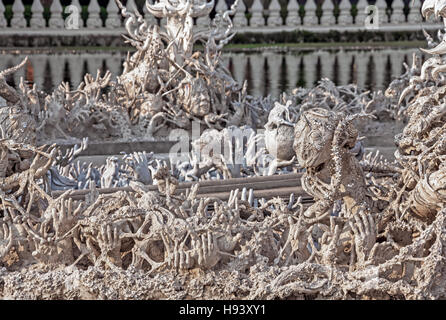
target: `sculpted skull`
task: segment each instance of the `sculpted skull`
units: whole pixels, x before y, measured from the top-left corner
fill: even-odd
[[[268,121],[265,127],[265,144],[267,149],[270,154],[281,160],[291,160],[294,155],[293,147],[294,135],[294,123],[290,121],[289,108],[291,101],[289,101],[286,106],[276,102],[275,106],[271,111],[268,117]]]
[[[339,119],[337,117],[335,113],[326,109],[319,108],[315,108],[304,113],[296,124],[294,132],[295,136],[293,147],[298,161],[301,166],[306,168],[319,166],[330,161],[332,157],[331,152],[333,136]],[[350,125],[343,134],[343,146],[350,148],[354,148],[358,134],[357,130]]]

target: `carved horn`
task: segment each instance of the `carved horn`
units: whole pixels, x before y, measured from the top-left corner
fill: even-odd
[[[213,9],[215,4],[215,0],[211,0],[210,2],[204,1],[206,2],[202,5],[194,5],[192,9],[192,13],[191,16],[193,17],[197,17],[209,15],[212,10]]]
[[[153,4],[150,4],[148,0],[146,0],[146,7],[149,12],[150,13],[156,17],[158,18],[162,18],[166,16],[165,11],[165,9],[164,0],[159,0],[161,1],[157,3],[152,5]]]

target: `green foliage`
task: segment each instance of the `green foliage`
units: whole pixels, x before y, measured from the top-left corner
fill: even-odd
[[[106,21],[108,15],[107,12],[106,7],[101,7],[100,10],[100,16],[103,22],[105,22],[105,19]]]
[[[50,8],[48,7],[44,7],[44,10],[43,15],[44,19],[48,22],[50,18],[51,14],[50,12]]]
[[[31,11],[31,5],[24,5],[25,9],[24,14],[24,16],[27,22],[28,27],[29,25],[32,14]]]
[[[13,15],[12,10],[12,5],[6,5],[5,8],[5,17],[8,23],[8,26],[10,26],[10,20],[11,20]]]
[[[89,6],[86,5],[82,6],[81,15],[82,18],[85,22],[88,18],[88,7]]]
[[[299,13],[300,17],[304,17],[305,16],[305,12],[304,5],[300,5],[299,8]]]

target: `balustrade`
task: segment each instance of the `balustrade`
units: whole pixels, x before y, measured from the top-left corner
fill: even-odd
[[[373,13],[367,0],[359,0],[353,7],[350,0],[306,0],[304,4],[299,4],[298,0],[289,0],[285,4],[276,0],[267,1],[254,0],[248,8],[243,0],[239,0],[239,4],[235,13],[232,17],[235,29],[241,32],[268,32],[297,29],[314,31],[321,30],[335,30],[339,31],[365,29],[365,22],[368,15]],[[114,0],[109,0],[105,8],[101,8],[97,0],[91,0],[85,9],[88,13],[85,23],[82,19],[82,11],[78,0],[72,0],[71,6],[76,6],[79,10],[66,10],[61,4],[61,0],[53,0],[49,8],[50,16],[48,21],[44,17],[44,9],[41,0],[34,0],[30,8],[31,16],[25,16],[25,7],[22,0],[14,0],[13,4],[6,9],[5,0],[0,0],[0,30],[20,30],[26,34],[27,30],[58,30],[63,31],[67,17],[76,14],[80,20],[77,25],[80,29],[105,30],[123,29],[122,17]],[[422,1],[418,0],[408,3],[404,0],[394,0],[388,9],[386,0],[377,0],[375,4],[379,13],[379,28],[391,27],[395,30],[414,30],[414,28],[421,28],[420,24],[423,20],[420,12]],[[149,13],[144,5],[140,13],[149,24],[163,24],[166,22],[156,18]],[[217,13],[221,14],[228,9],[231,3],[224,0],[216,0],[213,14]],[[195,24],[197,28],[209,28],[210,16],[195,18]],[[136,7],[135,0],[123,0],[123,4],[132,12]],[[433,26],[431,21],[423,22],[423,26]],[[104,22],[101,16],[101,10],[107,14]],[[304,10],[304,14],[301,18],[301,5]],[[441,22],[435,22],[436,27]],[[356,11],[355,17],[351,14]]]

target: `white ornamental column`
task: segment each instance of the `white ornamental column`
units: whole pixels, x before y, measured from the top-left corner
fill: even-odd
[[[297,1],[298,0],[289,0],[287,7],[287,15],[285,24],[290,27],[293,26],[293,27],[301,24],[301,20],[299,14],[299,5]]]
[[[111,71],[113,78],[116,78],[121,72],[121,58],[120,53],[114,53],[107,58],[106,59],[106,63],[107,69]]]
[[[355,25],[359,27],[364,27],[365,23],[365,20],[367,16],[366,11],[366,9],[369,5],[367,0],[359,0],[357,4],[357,14],[355,18]]]
[[[242,54],[234,54],[232,55],[233,69],[233,76],[236,81],[237,81],[241,86],[246,78],[246,73],[247,57],[245,54],[241,53]]]
[[[294,55],[290,54],[286,54],[285,57],[287,73],[286,72],[287,78],[287,83],[289,90],[286,91],[290,91],[296,88],[298,79],[300,62],[301,56]]]
[[[96,75],[98,70],[101,70],[103,65],[104,57],[96,54],[93,54],[87,58],[88,64],[88,68],[89,72],[93,75]]]
[[[314,87],[314,83],[317,81],[316,76],[316,69],[318,57],[316,54],[306,54],[308,55],[303,55],[303,59],[304,63],[303,62],[304,70],[303,75],[304,73],[305,86],[306,88],[310,88]]]
[[[80,84],[82,80],[84,75],[82,74],[83,70],[83,59],[78,55],[73,55],[75,54],[68,56],[67,59],[69,65],[70,71],[70,84],[72,88],[77,88],[79,84]]]
[[[50,65],[51,69],[51,75],[53,87],[57,87],[58,86],[62,83],[65,64],[65,59],[63,55],[57,54],[58,55],[53,55],[49,60]]]
[[[13,5],[12,8],[13,16],[11,20],[11,27],[14,28],[26,28],[26,20],[24,16],[24,13],[25,9],[22,0],[15,0]]]
[[[387,4],[385,0],[377,0],[375,4],[377,7],[379,11],[379,22],[380,26],[386,24],[388,24],[388,18],[386,10],[387,8]]]
[[[79,18],[79,28],[83,28],[84,26],[84,20],[82,18],[82,8],[79,2],[79,0],[72,0],[71,2],[71,6],[76,6],[74,7],[78,8]]]
[[[46,24],[46,22],[43,16],[44,9],[40,1],[41,0],[34,0],[31,9],[32,15],[30,21],[30,27],[36,29],[38,29],[45,28]]]
[[[279,97],[280,93],[281,93],[279,89],[279,82],[281,67],[282,59],[282,55],[274,54],[266,54],[267,61],[269,69],[269,73],[268,75],[270,79],[270,92],[273,97]]]
[[[316,15],[317,5],[316,7],[315,0],[306,0],[305,8],[304,25],[307,26],[313,26],[318,25],[318,18]]]
[[[373,72],[375,74],[376,86],[377,89],[383,89],[384,87],[384,77],[386,69],[387,59],[387,53],[382,51],[377,51],[373,56],[373,58],[375,69]]]
[[[90,3],[88,7],[88,13],[87,23],[86,21],[87,28],[101,28],[102,26],[102,20],[100,17],[100,7],[97,1],[98,0],[90,0]]]
[[[269,7],[269,15],[267,21],[267,25],[270,26],[281,26],[282,24],[282,18],[280,14],[281,8],[279,3],[278,0],[272,0]]]
[[[358,52],[355,58],[356,69],[357,71],[357,83],[358,87],[364,88],[365,86],[367,71],[367,66],[369,62],[369,56],[367,53],[363,52]]]
[[[246,7],[243,0],[239,0],[239,2],[237,6],[235,16],[234,14],[233,22],[234,26],[239,28],[241,27],[245,27],[249,24],[248,23],[245,13],[246,11]]]
[[[394,0],[392,4],[393,10],[391,17],[391,23],[394,24],[398,24],[405,23],[405,15],[403,9],[404,11],[404,5],[405,7],[403,0]]]
[[[107,17],[105,23],[106,28],[108,28],[112,29],[121,27],[121,18],[120,11],[117,5],[115,0],[109,0],[109,2],[106,8],[107,12]]]
[[[351,14],[351,5],[350,0],[341,0],[340,4],[339,5],[339,9],[338,24],[344,26],[353,24],[353,18]]]
[[[262,85],[264,84],[264,59],[263,55],[259,54],[254,54],[249,56],[249,59],[251,67],[251,78],[252,86],[253,90],[252,95],[257,96],[262,96],[263,94],[263,89]]]
[[[45,55],[30,55],[29,60],[30,58],[30,63],[32,64],[34,73],[34,82],[36,85],[38,89],[42,89],[44,81],[45,68],[48,57]]]
[[[400,51],[393,50],[389,52],[389,53],[391,61],[391,70],[392,77],[398,77],[402,75],[405,72],[403,67],[404,59],[404,52]]]
[[[51,15],[49,21],[49,28],[58,29],[63,29],[64,27],[64,21],[62,15],[62,13],[63,9],[61,5],[60,0],[53,0],[53,1],[50,7],[50,13]]]
[[[5,12],[5,8],[2,2],[2,0],[0,0],[0,28],[6,28],[7,24],[7,21],[4,14]]]
[[[409,8],[410,10],[408,16],[408,22],[411,23],[419,23],[422,21],[421,8],[421,1],[419,0],[411,0],[411,2],[409,4]],[[413,1],[413,5],[412,3]]]
[[[325,77],[331,79],[329,80],[333,80],[334,59],[334,56],[330,54],[326,51],[322,51],[317,55],[320,57],[321,67],[321,78]],[[321,80],[322,79],[317,79],[317,81]]]
[[[323,5],[322,3],[322,8],[321,25],[326,26],[333,26],[335,25],[334,6],[332,2],[332,0],[324,0]]]
[[[218,14],[223,15],[224,12],[227,11],[227,7],[228,8],[225,0],[218,0],[217,4],[215,9]]]
[[[253,27],[261,27],[265,25],[265,21],[263,15],[263,6],[260,0],[254,0],[254,2],[251,7],[250,11],[252,14],[250,21],[250,26]]]

